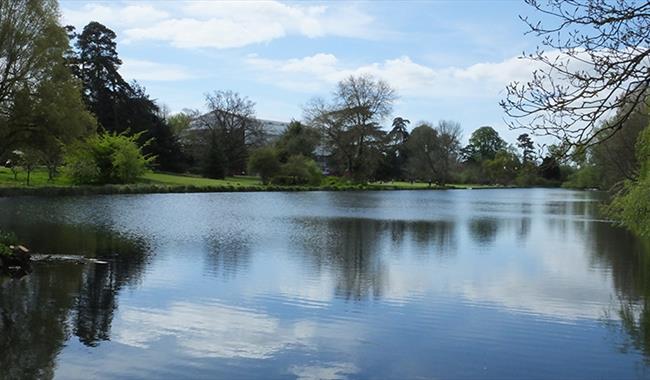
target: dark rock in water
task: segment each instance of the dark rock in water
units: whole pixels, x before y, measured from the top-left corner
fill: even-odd
[[[13,278],[20,278],[32,272],[31,260],[31,256],[28,249],[21,245],[16,246],[10,246],[11,253],[7,255],[0,255],[0,273],[1,273]]]

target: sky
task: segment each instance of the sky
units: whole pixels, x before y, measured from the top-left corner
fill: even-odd
[[[176,113],[186,108],[204,110],[204,94],[217,90],[232,90],[254,100],[258,118],[282,121],[302,120],[303,106],[315,97],[331,98],[337,82],[349,76],[368,73],[386,81],[397,90],[399,97],[392,114],[411,120],[411,129],[420,121],[454,120],[461,123],[466,141],[473,130],[485,125],[491,125],[510,143],[522,132],[509,130],[498,102],[505,96],[505,86],[513,80],[526,81],[535,65],[519,58],[524,51],[532,52],[540,42],[533,35],[525,35],[527,27],[518,16],[540,17],[523,0],[491,1],[366,1],[359,2],[201,1],[108,1],[88,2],[63,0],[60,4],[63,25],[74,25],[80,31],[89,21],[98,21],[116,32],[118,53],[123,62],[120,72],[126,80],[136,80],[145,86],[151,97]],[[384,123],[388,128],[391,118]]]

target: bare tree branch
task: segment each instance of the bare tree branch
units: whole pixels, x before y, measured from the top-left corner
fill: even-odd
[[[647,91],[650,84],[650,3],[644,1],[626,0],[551,0],[544,2],[536,0],[524,0],[534,9],[555,22],[549,26],[526,17],[520,17],[530,28],[528,33],[542,38],[542,42],[535,52],[521,57],[541,64],[542,68],[535,71],[531,80],[525,83],[514,82],[506,87],[507,95],[500,103],[509,118],[508,123],[511,128],[525,128],[535,135],[550,135],[558,138],[569,148],[575,146],[590,147],[621,129],[634,110],[648,102]],[[616,118],[603,128],[601,124],[616,114]]]

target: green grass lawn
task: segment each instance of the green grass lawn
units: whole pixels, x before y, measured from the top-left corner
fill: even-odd
[[[260,178],[248,176],[231,177],[221,180],[199,177],[200,176],[170,174],[150,172],[144,175],[138,182],[140,184],[151,184],[173,186],[233,186],[237,187],[246,186],[261,186]],[[32,172],[30,176],[30,187],[57,186],[73,186],[69,180],[63,175],[56,176],[53,181],[48,180],[47,170],[39,168]],[[23,171],[19,172],[16,180],[10,169],[4,167],[0,167],[0,186],[9,187],[26,187],[27,174]]]
[[[164,186],[172,188],[179,188],[189,186],[200,188],[223,188],[227,187],[240,188],[254,188],[262,190],[268,186],[262,185],[259,177],[247,176],[228,177],[224,179],[211,179],[198,176],[150,172],[141,177],[137,184],[124,185],[144,189],[148,186]],[[47,172],[44,168],[35,169],[31,174],[29,187],[26,183],[26,175],[25,171],[20,171],[16,180],[10,169],[0,166],[0,188],[17,188],[62,187],[75,187],[66,176],[60,175],[49,182]],[[428,183],[395,181],[393,182],[376,182],[365,185],[360,189],[385,189],[390,190],[397,189],[412,190],[429,188]],[[476,188],[495,187],[489,186],[459,184],[450,184],[449,186],[455,188]],[[358,185],[340,183],[330,187],[342,189],[350,188],[359,189]],[[327,187],[326,183],[323,187]]]
[[[160,173],[151,172],[146,174],[141,178],[141,182],[145,183],[165,185],[173,186],[174,185],[180,185],[187,186],[191,185],[196,186],[233,186],[237,187],[246,186],[262,186],[260,179],[257,177],[248,176],[228,177],[225,179],[211,179],[198,176]]]
[[[30,174],[30,187],[57,186],[71,186],[70,182],[67,178],[60,176],[55,177],[53,181],[48,181],[48,172],[44,169],[37,169]],[[0,186],[7,187],[26,187],[27,174],[23,171],[19,172],[16,178],[9,168],[0,166]]]

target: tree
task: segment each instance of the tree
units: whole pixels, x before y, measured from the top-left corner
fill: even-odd
[[[441,183],[443,176],[442,169],[440,164],[441,144],[437,131],[427,124],[422,124],[412,130],[410,137],[406,145],[409,155],[408,167],[412,177],[422,179],[430,183]]]
[[[500,150],[495,154],[494,158],[483,161],[482,165],[484,171],[492,183],[505,184],[511,183],[517,175],[520,165],[517,156],[513,150],[504,148]]]
[[[461,149],[460,141],[462,136],[462,130],[459,122],[448,120],[441,120],[436,127],[441,144],[442,171],[444,181],[447,182],[451,179],[451,169],[458,165]]]
[[[192,119],[191,111],[185,111],[170,115],[167,119],[167,121],[175,136],[179,137],[186,133],[186,132],[190,127]]]
[[[248,164],[249,172],[259,175],[263,184],[268,184],[270,179],[279,173],[281,168],[277,153],[272,147],[265,147],[254,151],[251,155]]]
[[[292,121],[280,137],[276,144],[281,162],[286,162],[290,156],[299,155],[314,159],[314,152],[320,143],[321,136],[317,128],[302,124],[298,121]]]
[[[499,136],[498,132],[489,126],[484,126],[473,132],[469,140],[469,145],[464,149],[464,153],[466,160],[476,162],[481,162],[485,160],[490,160],[495,158],[496,154],[507,146],[504,140]]]
[[[80,129],[91,128],[93,123],[89,114],[84,110],[79,98],[79,89],[64,66],[63,56],[68,47],[68,42],[65,30],[58,25],[58,7],[56,2],[47,0],[39,1],[18,0],[14,1],[0,1],[0,157],[19,147],[46,149],[56,155],[60,154],[59,145],[78,135]]]
[[[621,182],[625,180],[635,180],[641,174],[639,161],[637,155],[635,155],[635,145],[640,134],[650,123],[650,119],[647,108],[635,110],[622,124],[622,128],[612,136],[604,135],[600,135],[603,140],[591,147],[588,152],[590,163],[596,166],[599,175],[600,187],[604,189],[609,189]],[[616,123],[617,115],[604,123],[600,128],[606,128],[613,123]]]
[[[61,162],[63,146],[94,131],[95,127],[94,117],[86,110],[80,95],[80,84],[72,76],[63,57],[68,49],[68,40],[65,29],[59,26],[57,21],[58,13],[56,4],[45,1],[22,2],[16,0],[13,7],[5,2],[0,2],[0,35],[19,46],[3,46],[4,41],[0,41],[0,50],[7,57],[0,57],[0,68],[3,73],[0,86],[6,90],[4,100],[0,100],[0,154],[17,148],[33,157],[39,157],[31,161],[45,164],[48,168],[49,178],[53,178]],[[28,36],[34,40],[29,41],[23,40]],[[12,14],[12,12],[27,12],[23,14]]]
[[[119,108],[125,106],[134,91],[121,76],[118,71],[122,62],[118,57],[115,40],[117,35],[110,29],[98,22],[89,22],[80,34],[76,34],[73,28],[69,28],[71,34],[76,40],[77,54],[70,57],[69,62],[73,71],[83,83],[83,92],[86,103],[91,111],[95,114],[100,125],[108,131],[123,132],[130,126],[121,119],[128,118]]]
[[[407,129],[407,125],[410,124],[410,120],[401,117],[397,117],[393,119],[391,132],[390,130],[389,135],[398,145],[403,143],[409,138],[409,133]]]
[[[327,104],[323,101],[319,100],[314,101],[305,111],[307,118],[311,124],[320,128],[332,153],[333,165],[341,174],[346,174],[359,181],[367,180],[381,158],[381,150],[385,134],[380,127],[382,121],[390,114],[394,102],[397,98],[395,91],[385,82],[368,75],[351,76],[339,82],[331,104]]]
[[[9,123],[10,129],[20,133],[14,133],[15,140],[21,147],[39,151],[40,161],[48,168],[48,176],[51,181],[55,175],[62,161],[64,146],[69,144],[94,132],[96,127],[96,122],[94,118],[86,109],[80,95],[80,89],[77,81],[72,77],[59,54],[59,62],[54,61],[49,73],[44,74],[43,79],[36,87],[33,94],[29,93],[27,89],[21,90],[14,100],[14,105]],[[65,47],[59,46],[61,54]]]
[[[560,161],[566,150],[566,148],[560,145],[553,144],[549,146],[547,154],[543,157],[542,162],[538,168],[539,174],[544,179],[552,181],[562,181],[562,174],[560,165]]]
[[[384,154],[384,160],[380,165],[375,176],[381,179],[399,179],[403,177],[404,167],[408,159],[408,153],[405,144],[409,137],[409,133],[406,126],[410,124],[410,120],[399,117],[393,118],[392,128],[387,137],[386,148]]]
[[[260,123],[255,117],[254,107],[255,103],[233,91],[216,91],[211,94],[206,94],[206,105],[209,112],[195,118],[196,125],[208,135],[207,139],[209,146],[205,147],[209,153],[215,150],[214,146],[218,144],[223,153],[223,164],[226,175],[238,175],[245,172],[249,151],[260,146],[264,138],[264,132]]]
[[[517,145],[522,151],[522,161],[524,165],[534,160],[534,144],[528,133],[525,133],[518,136],[517,141]]]
[[[136,82],[128,83],[123,79],[118,70],[122,63],[118,56],[116,42],[116,34],[109,28],[97,22],[90,22],[79,35],[74,31],[74,27],[68,27],[69,34],[75,40],[76,50],[68,51],[68,65],[83,83],[84,99],[89,109],[96,115],[98,123],[104,130],[117,133],[140,134],[140,144],[144,146],[144,154],[158,157],[157,165],[159,169],[171,171],[183,171],[185,159],[181,151],[180,142],[166,121],[165,114],[155,102],[149,98],[144,87]]]
[[[625,122],[639,104],[647,104],[647,89],[650,82],[650,72],[647,68],[650,51],[648,40],[650,36],[650,3],[627,0],[610,1],[602,0],[574,0],[541,2],[537,0],[525,0],[528,4],[555,23],[551,26],[523,17],[530,29],[530,33],[543,38],[541,48],[525,57],[541,67],[533,73],[532,79],[525,83],[513,82],[508,86],[506,99],[501,101],[501,106],[512,119],[511,127],[524,127],[534,133],[554,136],[569,143],[565,146],[591,146],[623,128]],[[599,129],[600,122],[618,109],[624,110],[614,122]],[[545,52],[542,48],[549,48],[552,52]]]
[[[650,237],[650,132],[650,128],[646,128],[639,135],[636,145],[636,151],[637,157],[640,163],[640,174],[637,180],[625,180],[622,187],[607,209],[608,213],[631,230],[640,235],[646,237]]]
[[[449,182],[450,178],[450,169],[457,160],[459,148],[459,140],[460,127],[458,123],[446,121],[441,121],[435,129],[428,124],[424,123],[413,129],[406,143],[409,158],[408,165],[412,177],[423,179],[431,183],[435,183],[443,185]]]
[[[41,73],[49,67],[51,55],[45,54],[48,48],[48,33],[57,26],[58,10],[57,2],[53,0],[34,1],[26,0],[14,0],[10,1],[0,1],[0,115],[6,117],[14,95],[17,89],[31,83],[39,82]]]

